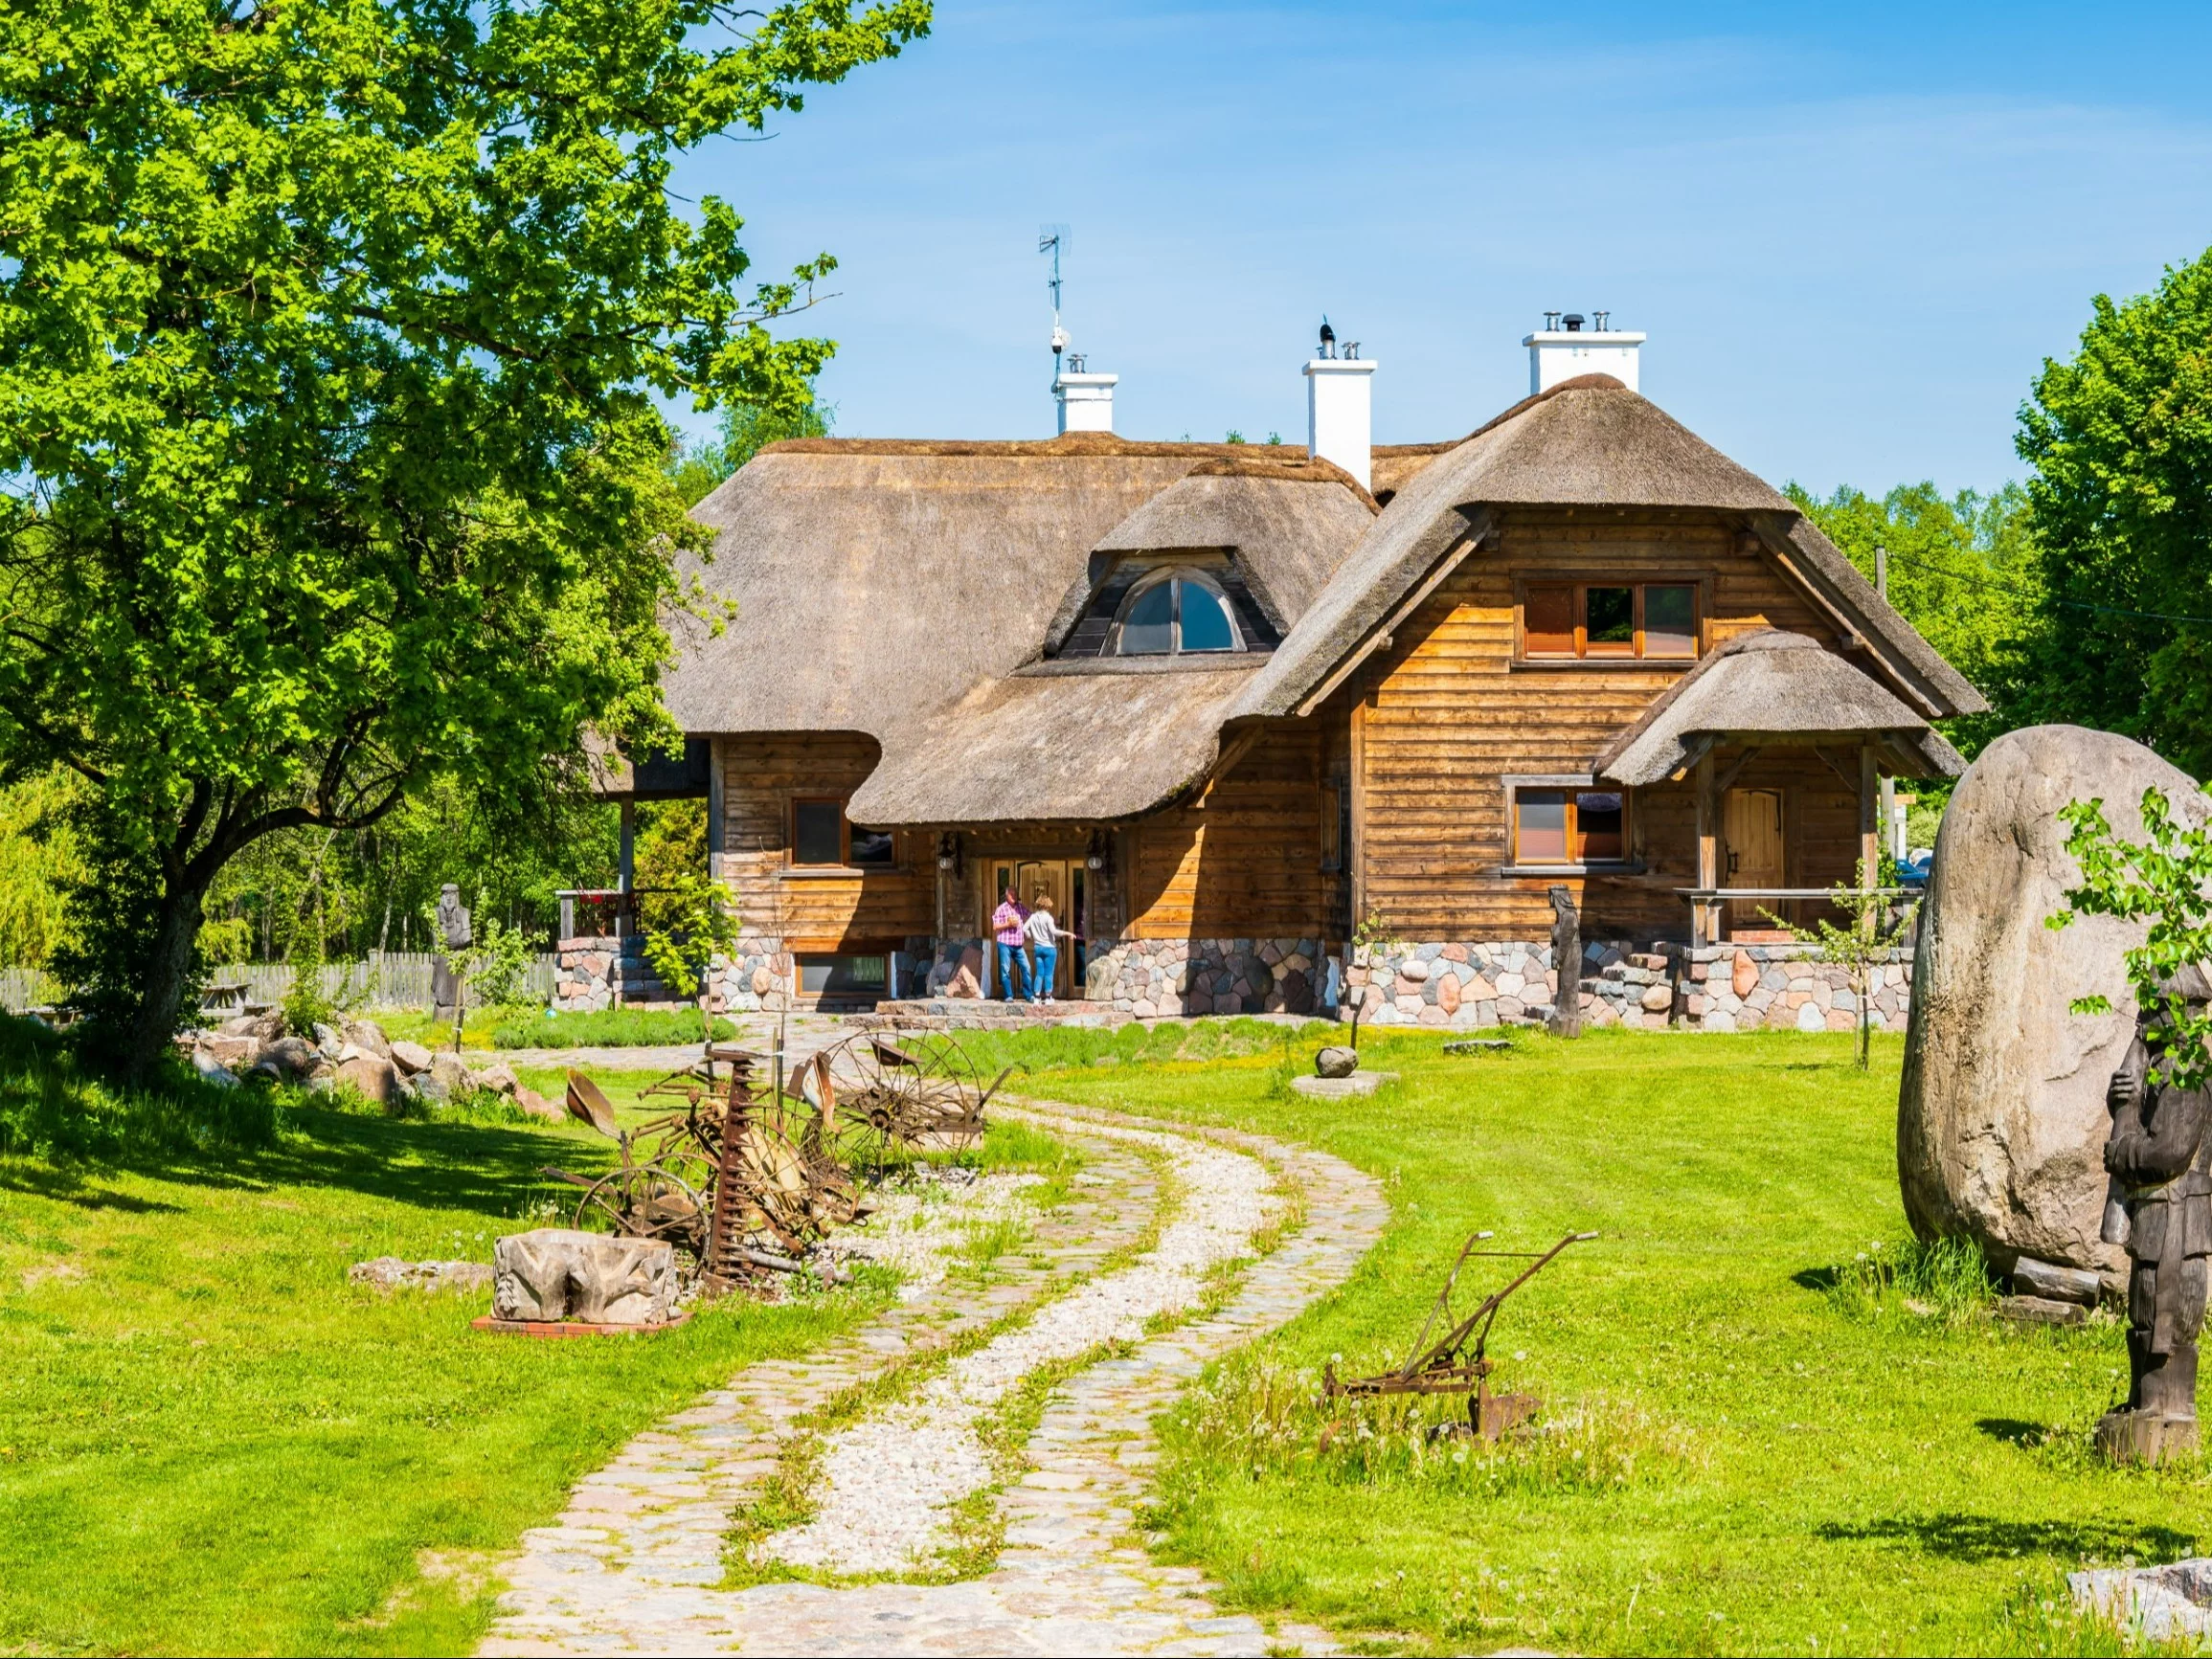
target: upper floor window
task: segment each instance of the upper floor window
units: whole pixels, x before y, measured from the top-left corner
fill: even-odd
[[[1636,659],[1688,660],[1700,655],[1699,588],[1692,583],[1528,582],[1524,589],[1522,602],[1522,655],[1526,659]]]
[[[1240,639],[1226,597],[1205,578],[1186,569],[1155,575],[1134,590],[1124,603],[1115,630],[1114,652],[1126,656],[1235,651],[1240,648]]]

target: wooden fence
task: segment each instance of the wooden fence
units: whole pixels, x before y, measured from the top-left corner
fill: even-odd
[[[363,1007],[430,1007],[433,955],[422,953],[372,953],[361,962],[325,964],[319,972],[324,995],[342,1003]],[[293,985],[296,972],[291,964],[278,963],[221,968],[211,975],[212,983],[244,983],[249,1003],[280,1002]],[[56,999],[60,988],[33,970],[0,969],[0,1006],[16,1013]],[[537,1001],[551,1002],[558,958],[547,953],[534,958],[526,978],[528,994]]]

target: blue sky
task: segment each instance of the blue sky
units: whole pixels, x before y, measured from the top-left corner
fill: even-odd
[[[2043,356],[2069,352],[2097,292],[2138,293],[2212,243],[2212,117],[2203,89],[2212,8],[2106,5],[1708,7],[990,5],[939,0],[933,35],[777,121],[766,143],[714,142],[687,160],[678,188],[723,194],[745,215],[764,273],[826,248],[842,265],[805,326],[841,343],[823,388],[847,436],[1004,437],[1050,434],[1050,308],[1035,237],[1043,222],[1070,224],[1065,321],[1093,367],[1120,373],[1117,429],[1134,437],[1304,437],[1301,364],[1323,311],[1374,360],[1378,442],[1460,436],[1525,392],[1524,336],[1546,309],[1611,310],[1616,326],[1645,329],[1644,392],[1763,477],[1880,489],[1906,479],[1987,488],[2021,472],[2011,447],[2016,410]]]

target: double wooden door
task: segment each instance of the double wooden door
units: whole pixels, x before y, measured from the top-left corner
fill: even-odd
[[[1009,886],[1024,906],[1034,908],[1040,893],[1050,897],[1052,913],[1062,930],[1080,932],[1088,869],[1080,859],[1050,858],[1008,859],[994,860],[990,865],[992,879],[984,899],[985,911],[982,930],[987,938],[994,932],[988,920]],[[1078,952],[1072,941],[1063,941],[1057,955],[1051,995],[1065,999],[1076,995],[1081,985]],[[997,953],[991,950],[992,995],[1003,997],[1005,991],[996,983]]]

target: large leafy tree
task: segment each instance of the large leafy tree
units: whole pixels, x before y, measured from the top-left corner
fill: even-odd
[[[2079,721],[2136,736],[2200,776],[2212,773],[2212,252],[2191,263],[2168,270],[2156,292],[2118,303],[2100,295],[2072,359],[2045,362],[2022,413],[2018,450],[2034,470],[2027,486],[2042,574],[2042,617],[2024,717]]]
[[[203,897],[228,860],[285,828],[359,829],[441,772],[508,797],[544,791],[588,722],[633,740],[662,729],[656,691],[674,554],[691,541],[652,393],[801,412],[829,346],[771,332],[829,262],[750,287],[736,213],[711,195],[687,212],[667,188],[676,156],[731,126],[754,126],[927,29],[928,0],[793,0],[759,14],[681,0],[25,0],[0,27],[0,755],[17,769],[61,763],[84,779],[87,866],[69,971],[123,1069],[143,1072],[164,1052],[192,982]]]
[[[2013,723],[2008,713],[2020,698],[2024,641],[2036,630],[2039,568],[2028,527],[2025,491],[2009,483],[1988,495],[1968,489],[1947,497],[1931,482],[1895,486],[1879,499],[1847,486],[1823,499],[1791,483],[1787,493],[1871,581],[1878,575],[1878,549],[1886,551],[1886,594],[1899,613],[1994,704],[1992,712],[1945,722],[1947,734],[1970,756]]]

